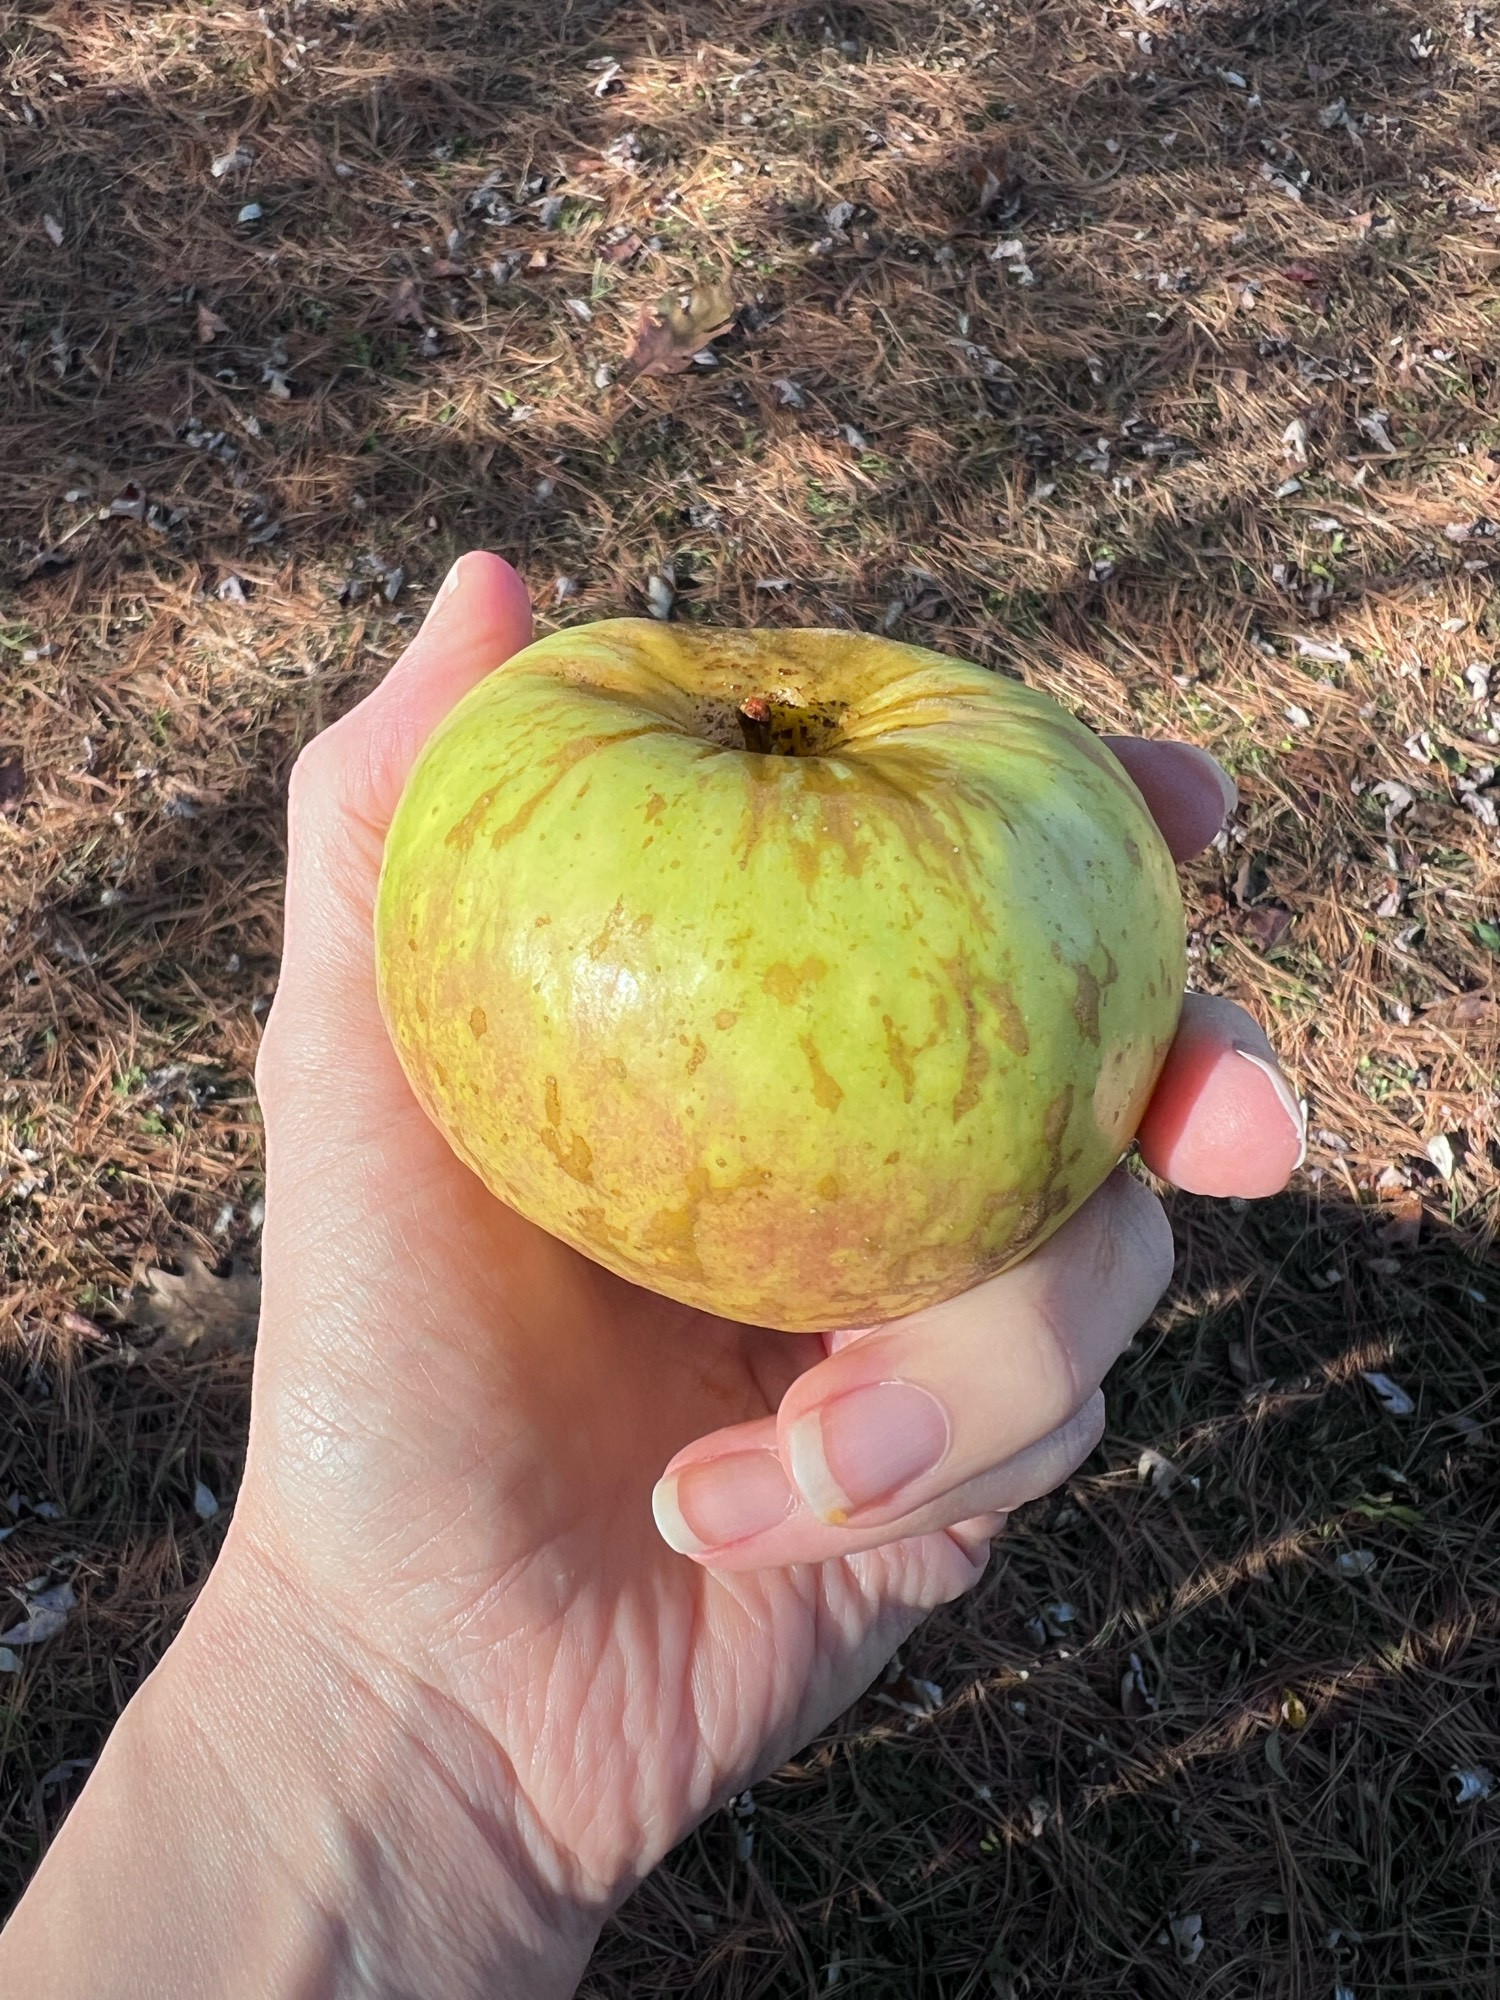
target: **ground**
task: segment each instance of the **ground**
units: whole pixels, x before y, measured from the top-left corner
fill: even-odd
[[[1188,875],[1193,983],[1243,1000],[1273,1032],[1312,1111],[1309,1161],[1287,1197],[1248,1206],[1172,1201],[1181,1257],[1170,1301],[1111,1379],[1109,1434],[1068,1490],[1016,1520],[981,1591],[922,1631],[882,1692],[672,1857],[610,1928],[588,1994],[766,1995],[1452,1997],[1494,1995],[1500,1805],[1500,1356],[1497,1351],[1500,614],[1500,12],[1457,3],[925,0],[851,7],[347,0],[345,5],[27,0],[0,15],[0,1149],[0,1572],[59,1635],[0,1655],[0,1868],[13,1895],[210,1563],[232,1503],[243,1433],[261,1181],[252,1060],[277,968],[284,776],[298,745],[379,676],[459,549],[497,547],[527,576],[544,627],[631,610],[713,623],[844,623],[942,647],[1055,691],[1097,725],[1188,737],[1215,750],[1243,793],[1229,839]]]

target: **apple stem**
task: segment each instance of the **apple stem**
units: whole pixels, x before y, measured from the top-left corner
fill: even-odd
[[[755,695],[749,697],[738,706],[736,711],[746,751],[765,755],[772,751],[772,708],[764,696]]]

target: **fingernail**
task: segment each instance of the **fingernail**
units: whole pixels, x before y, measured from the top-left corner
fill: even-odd
[[[652,1506],[658,1529],[671,1548],[690,1556],[742,1541],[777,1525],[793,1509],[795,1497],[775,1452],[759,1450],[696,1463],[663,1478],[653,1491]]]
[[[949,1422],[943,1407],[928,1391],[906,1383],[883,1382],[853,1390],[799,1419],[789,1430],[788,1451],[793,1478],[810,1508],[827,1523],[841,1526],[852,1513],[888,1497],[937,1467],[949,1447]]]
[[[458,588],[463,557],[459,557],[451,567],[434,597],[423,620],[421,629],[425,630],[427,626]]]
[[[1233,1045],[1236,1054],[1254,1066],[1270,1081],[1283,1110],[1297,1132],[1299,1149],[1295,1167],[1300,1168],[1306,1158],[1307,1140],[1307,1122],[1306,1107],[1296,1097],[1287,1078],[1273,1059],[1237,1043]]]
[[[1221,825],[1230,817],[1238,804],[1238,790],[1234,781],[1208,752],[1195,745],[1186,745],[1200,764],[1206,777],[1211,777],[1221,800]]]

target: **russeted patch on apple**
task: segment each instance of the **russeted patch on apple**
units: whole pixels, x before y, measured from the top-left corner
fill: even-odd
[[[713,631],[618,619],[551,635],[511,659],[467,694],[422,750],[389,832],[377,904],[381,1004],[412,1089],[457,1152],[498,1196],[563,1241],[637,1284],[729,1318],[798,1331],[874,1324],[955,1294],[1025,1256],[1101,1184],[1130,1143],[1175,1032],[1185,973],[1183,910],[1172,860],[1139,792],[1109,749],[1053,699],[1002,676],[922,649],[836,631]]]

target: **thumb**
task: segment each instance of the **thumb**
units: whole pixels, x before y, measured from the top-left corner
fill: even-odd
[[[487,552],[469,552],[454,564],[416,637],[375,691],[303,749],[291,774],[288,805],[288,862],[282,971],[257,1064],[257,1086],[269,1117],[295,1108],[321,1123],[346,1110],[363,1130],[385,1107],[408,1102],[404,1086],[391,1093],[400,1073],[379,1012],[375,980],[373,911],[385,834],[415,758],[432,731],[465,692],[531,640],[531,612],[524,584],[508,563]]]

